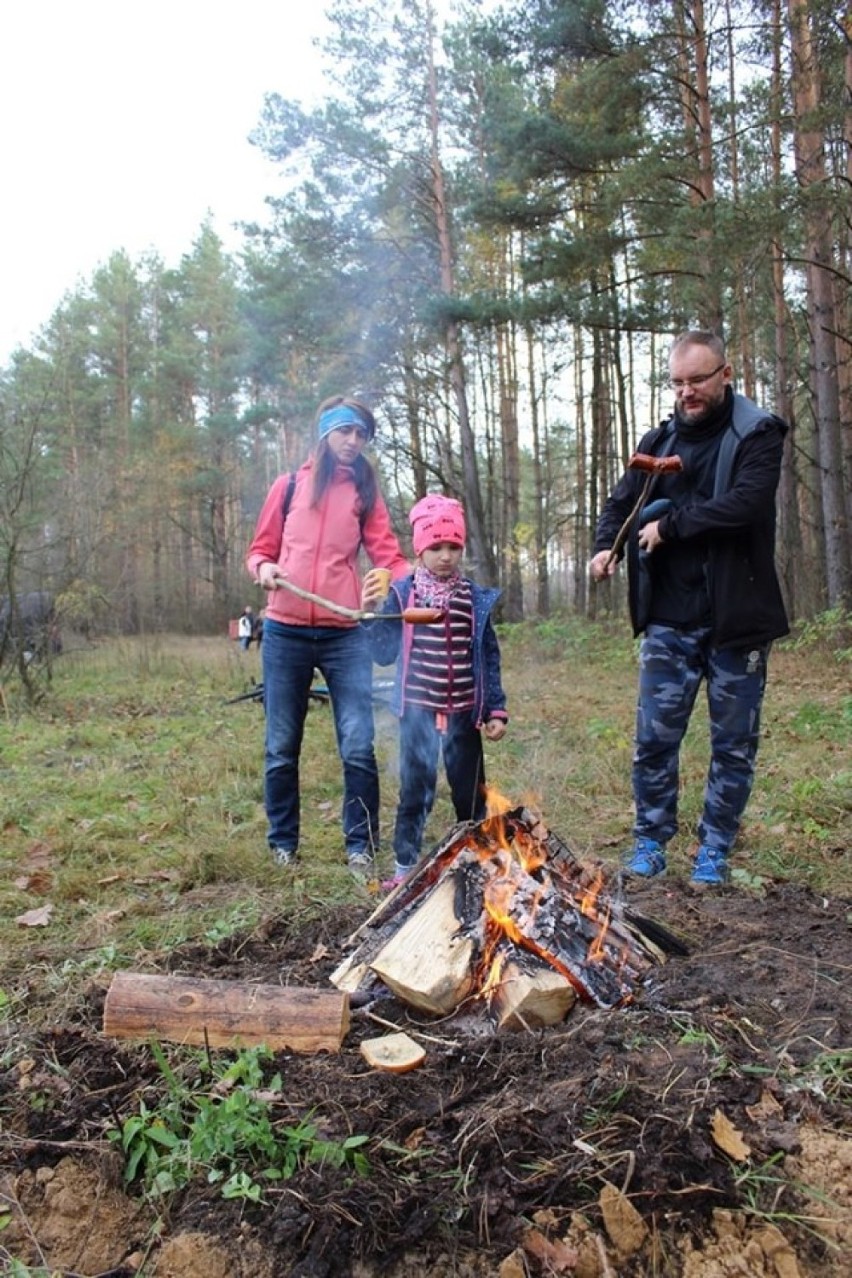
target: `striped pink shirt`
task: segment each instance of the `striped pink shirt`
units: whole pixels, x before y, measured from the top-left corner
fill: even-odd
[[[419,705],[438,713],[455,713],[473,708],[475,703],[472,652],[473,609],[469,583],[462,581],[451,597],[447,614],[441,621],[414,627],[408,667],[405,697],[408,703]]]

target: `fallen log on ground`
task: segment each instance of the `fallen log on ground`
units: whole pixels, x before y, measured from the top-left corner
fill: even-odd
[[[307,1054],[339,1051],[349,1027],[349,996],[344,992],[181,977],[118,972],[114,976],[104,1004],[103,1032],[111,1037],[134,1040],[156,1038],[192,1045],[239,1048],[263,1044],[275,1051],[284,1050]]]

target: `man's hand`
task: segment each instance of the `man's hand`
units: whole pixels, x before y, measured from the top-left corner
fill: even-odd
[[[639,530],[638,537],[639,549],[646,552],[651,552],[663,544],[663,539],[659,533],[659,521],[652,521],[647,523]]]
[[[484,734],[489,741],[495,742],[501,740],[506,731],[507,725],[505,720],[497,718],[492,718],[485,723],[483,729]]]
[[[590,562],[590,572],[593,580],[599,582],[604,580],[614,574],[618,565],[617,557],[610,559],[611,550],[602,550],[595,555]]]

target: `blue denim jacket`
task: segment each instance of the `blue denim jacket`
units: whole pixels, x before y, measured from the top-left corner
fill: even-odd
[[[470,587],[473,613],[472,658],[475,693],[475,701],[472,716],[478,729],[491,718],[507,719],[505,693],[502,686],[499,644],[490,615],[501,593],[498,589],[482,587],[465,577]],[[412,639],[412,628],[398,619],[384,621],[380,619],[363,622],[375,663],[388,666],[396,661],[395,681],[391,701],[391,710],[401,717],[405,703],[405,682]],[[399,614],[408,606],[413,588],[413,574],[394,581],[381,612]]]

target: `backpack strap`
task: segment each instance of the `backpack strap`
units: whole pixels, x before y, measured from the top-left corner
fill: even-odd
[[[282,505],[282,524],[286,524],[286,520],[291,506],[296,484],[296,472],[291,472],[288,476],[288,481]]]

